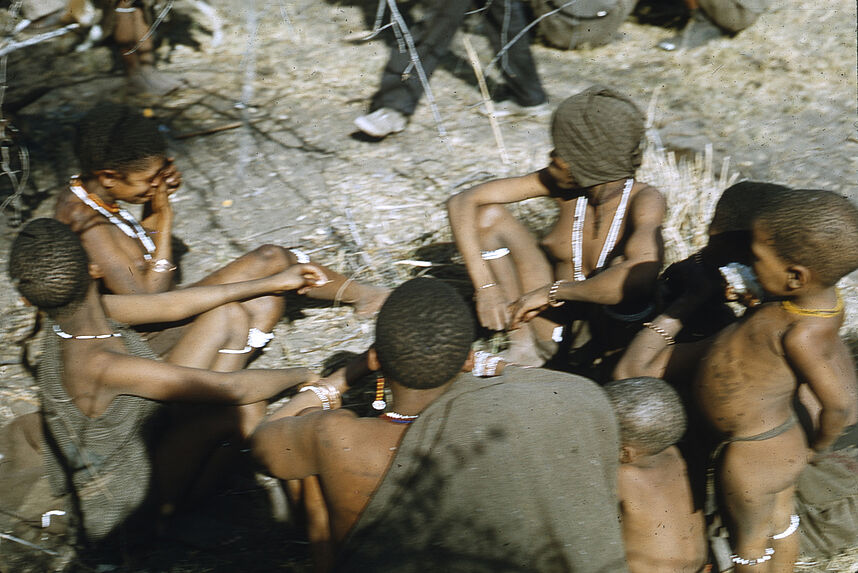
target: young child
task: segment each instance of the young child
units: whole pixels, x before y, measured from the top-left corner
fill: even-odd
[[[769,301],[747,311],[741,320],[719,332],[700,365],[694,386],[696,402],[706,421],[723,440],[711,457],[713,479],[716,473],[734,551],[731,559],[738,573],[791,571],[798,552],[798,518],[793,509],[794,484],[809,458],[808,441],[815,452],[826,451],[847,426],[858,420],[858,397],[854,363],[838,332],[843,320],[843,302],[835,286],[838,279],[858,268],[858,210],[846,199],[834,193],[815,190],[785,190],[761,203],[753,225],[751,248],[754,271]],[[682,325],[681,318],[662,315],[640,334],[636,343],[669,348]],[[799,388],[805,385],[819,405],[815,434],[808,439],[797,422],[792,405]]]
[[[644,117],[631,101],[605,87],[595,86],[564,100],[552,116],[551,134],[555,148],[547,168],[522,176],[486,182],[449,198],[447,206],[452,231],[473,283],[478,319],[484,327],[499,331],[510,330],[510,347],[503,357],[511,362],[526,365],[541,365],[558,352],[558,341],[573,338],[562,330],[575,320],[590,318],[591,334],[603,352],[625,347],[631,334],[656,310],[652,304],[656,281],[662,262],[661,226],[666,208],[661,192],[635,179],[645,142]],[[536,197],[553,197],[560,211],[553,229],[539,241],[504,205]],[[571,303],[562,309],[549,308],[562,306],[566,300]]]
[[[100,280],[105,290],[118,294],[164,292],[175,288],[174,277],[177,270],[172,251],[173,209],[169,198],[182,184],[181,174],[166,153],[166,144],[154,121],[144,118],[139,111],[126,106],[102,103],[91,110],[80,122],[75,149],[82,170],[58,196],[55,213],[57,219],[68,224],[78,233],[91,261],[101,268],[103,275]],[[306,254],[273,245],[263,245],[195,283],[199,285],[223,284],[273,275],[295,264],[310,262]],[[359,314],[370,315],[379,309],[389,289],[360,284],[328,269],[321,269],[330,282],[306,293],[309,297],[354,304]],[[282,296],[266,295],[240,302],[250,324],[248,347],[262,347],[270,337],[270,331],[282,316],[285,304]],[[144,206],[141,222],[119,206],[120,202]],[[169,341],[163,345],[152,340],[153,349],[160,354],[169,349]]]
[[[682,438],[686,427],[685,412],[677,392],[663,380],[641,377],[611,382],[604,386],[618,419],[621,445],[618,486],[627,563],[632,573],[696,573],[702,571],[708,556],[703,511],[695,509],[685,461],[675,444]]]
[[[48,325],[37,373],[45,431],[43,449],[47,472],[56,495],[70,493],[81,522],[81,537],[89,541],[105,541],[123,524],[144,515],[155,506],[169,514],[179,501],[195,495],[194,487],[213,477],[223,440],[240,441],[249,430],[241,426],[237,409],[202,405],[265,404],[265,400],[297,384],[318,378],[305,368],[225,372],[189,367],[202,364],[221,370],[237,369],[236,355],[218,353],[219,348],[244,344],[248,325],[237,319],[228,302],[262,294],[309,288],[325,279],[323,273],[310,265],[297,265],[282,273],[257,280],[150,295],[100,295],[90,272],[97,274],[97,265],[90,265],[79,239],[67,226],[53,219],[37,219],[27,224],[14,241],[10,254],[9,275],[21,295],[48,315]],[[197,347],[181,365],[159,362],[135,332],[110,318],[130,324],[182,319],[189,313],[203,313],[187,334],[207,328],[186,345]],[[171,405],[170,411],[161,402],[198,404],[193,406]]]

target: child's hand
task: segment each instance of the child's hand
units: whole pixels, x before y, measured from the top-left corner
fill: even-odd
[[[322,286],[330,282],[320,268],[311,264],[296,264],[277,274],[271,278],[276,282],[272,292],[281,292],[291,290],[297,290],[298,294],[304,294],[311,289],[317,287]]]

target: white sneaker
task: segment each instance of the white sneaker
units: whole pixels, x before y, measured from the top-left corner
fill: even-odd
[[[357,128],[364,133],[373,137],[382,138],[394,133],[400,132],[404,130],[407,124],[407,119],[405,115],[395,109],[389,108],[381,108],[373,112],[359,117],[355,119],[354,123]]]

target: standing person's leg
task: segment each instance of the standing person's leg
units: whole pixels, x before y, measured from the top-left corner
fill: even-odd
[[[372,98],[369,113],[356,118],[355,125],[361,131],[373,137],[380,138],[404,130],[408,116],[412,115],[425,90],[412,60],[404,36],[391,50],[390,57],[383,72],[379,89]],[[461,25],[470,4],[470,0],[442,0],[433,4],[423,19],[409,29],[427,82],[441,59],[446,53],[453,37]]]
[[[434,4],[422,20],[412,27],[411,31],[420,61],[427,78],[431,77],[441,58],[447,53],[450,43],[456,32],[460,28],[470,4],[470,0],[443,0]],[[393,47],[388,61],[383,72],[379,89],[371,100],[370,112],[384,107],[394,109],[405,115],[412,115],[424,91],[417,72],[413,67],[410,53],[406,44],[401,52],[398,45]]]
[[[530,107],[547,102],[547,96],[542,88],[537,68],[530,49],[532,35],[528,32],[511,45],[499,61],[499,66],[506,81],[506,85],[513,100],[521,106]],[[524,4],[517,0],[493,0],[490,5],[486,17],[489,38],[496,53],[500,51],[522,31],[529,24]]]
[[[758,18],[764,12],[768,9],[771,0],[696,0],[699,6],[714,23],[727,32],[734,34],[751,26]]]
[[[105,2],[105,6],[111,6],[114,11],[114,39],[119,49],[131,86],[142,93],[150,93],[156,95],[165,95],[181,86],[181,83],[174,80],[157,71],[155,67],[154,43],[151,36],[141,42],[147,33],[149,26],[146,21],[141,2],[133,0],[119,0],[115,2]]]
[[[789,523],[796,480],[807,462],[807,444],[800,426],[796,425],[782,434],[766,440],[732,442],[726,449],[720,474],[722,493],[728,516],[737,573],[767,572],[780,573],[792,571],[798,548],[798,536],[788,535],[775,540],[773,536],[782,534]],[[760,560],[757,566],[742,561]]]

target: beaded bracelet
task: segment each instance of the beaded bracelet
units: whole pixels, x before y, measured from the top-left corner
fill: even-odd
[[[660,335],[664,340],[668,346],[676,344],[675,338],[669,334],[666,330],[657,326],[651,322],[647,322],[643,323],[644,328],[645,327]]]
[[[488,360],[491,356],[491,353],[484,351],[478,351],[474,353],[474,364],[472,370],[472,375],[476,377],[484,377],[486,374],[486,365]]]
[[[169,272],[176,270],[177,266],[167,259],[163,258],[157,260],[150,263],[152,271],[160,273]]]
[[[557,294],[560,284],[565,281],[561,281],[559,280],[552,283],[551,287],[549,289],[547,298],[548,304],[552,307],[557,307],[562,306],[565,302],[565,300],[557,300]]]
[[[485,377],[492,377],[496,375],[498,365],[502,359],[501,356],[496,355],[489,358],[486,363],[485,370]]]
[[[767,561],[771,560],[775,550],[770,547],[765,549],[765,554],[759,558],[753,559],[746,559],[741,557],[736,554],[733,554],[729,557],[734,564],[741,565],[752,566],[759,565]]]
[[[307,391],[311,391],[318,397],[321,402],[322,408],[324,410],[331,410],[331,404],[325,391],[320,388],[319,386],[306,386],[300,389],[299,393]]]

